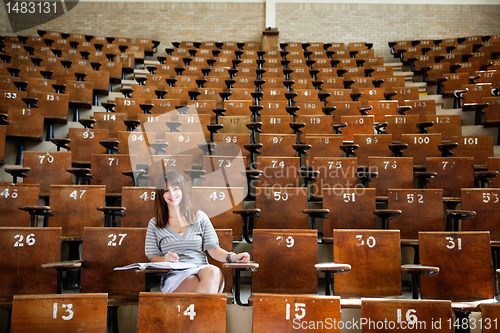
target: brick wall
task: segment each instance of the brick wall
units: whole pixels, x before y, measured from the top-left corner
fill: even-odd
[[[66,14],[54,20],[40,26],[16,33],[20,35],[37,35],[37,29],[120,37],[138,37],[149,38],[162,41],[162,46],[170,46],[171,41],[193,40],[210,41],[260,41],[262,31],[265,27],[265,3],[178,2],[110,2],[79,2],[75,8]],[[5,24],[0,24],[0,35],[12,35],[12,30]],[[0,7],[0,14],[3,23],[6,15],[3,3]]]
[[[496,5],[425,5],[403,4],[355,4],[327,3],[276,3],[276,25],[280,32],[280,40],[284,41],[333,42],[373,42],[376,55],[391,58],[388,46],[388,41],[456,37],[478,35],[495,34],[500,33],[500,6]]]
[[[390,4],[322,3],[307,3],[276,3],[276,25],[280,32],[280,41],[357,42],[365,41],[373,42],[376,55],[391,58],[387,44],[389,41],[424,38],[439,38],[500,33],[500,5],[436,5]],[[265,27],[265,2],[251,2],[107,2],[80,2],[73,10],[59,18],[40,26],[17,33],[26,35],[36,34],[36,30],[40,29],[120,37],[140,37],[156,39],[162,41],[161,49],[170,45],[171,41],[191,40],[212,41],[260,41],[262,31]],[[3,4],[0,8],[0,35],[12,34],[8,25]]]

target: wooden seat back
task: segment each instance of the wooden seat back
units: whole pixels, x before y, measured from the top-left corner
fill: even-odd
[[[413,163],[415,167],[421,168],[425,168],[426,160],[427,157],[439,157],[443,154],[439,151],[438,147],[442,142],[442,137],[440,133],[428,133],[426,134],[402,134],[402,143],[408,145],[408,148],[403,150],[404,156],[413,158]]]
[[[418,239],[418,232],[423,231],[444,231],[445,227],[443,201],[443,191],[440,189],[389,189],[388,196],[388,208],[392,210],[401,210],[403,214],[392,218],[389,222],[389,229],[399,230],[401,239],[409,239],[414,240]]]
[[[118,137],[118,132],[128,130],[124,122],[124,121],[128,119],[126,113],[118,112],[94,112],[93,117],[96,121],[94,127],[96,129],[104,129],[108,131],[108,138],[116,140]]]
[[[71,149],[71,156],[72,160],[71,162],[79,165],[82,164],[90,165],[91,161],[91,154],[105,154],[107,149],[98,142],[103,141],[108,139],[108,129],[95,129],[73,128],[69,128],[68,133],[68,138],[72,141],[68,144]]]
[[[341,296],[376,297],[401,296],[401,256],[399,230],[343,230],[335,229],[333,233],[334,238],[333,253],[334,261],[351,265],[351,272],[344,274],[339,274],[335,276],[334,285],[335,294]]]
[[[275,157],[263,156],[265,157],[259,157],[256,166],[258,170],[262,170],[263,172],[258,181],[258,186],[275,186],[280,188],[283,187],[296,187],[300,186],[300,178],[298,174],[300,167],[300,157],[283,157],[279,156]]]
[[[341,116],[339,121],[347,123],[347,127],[342,129],[343,133],[343,137],[344,141],[352,141],[355,134],[373,134],[374,132],[372,125],[374,122],[374,116],[370,115],[364,116],[358,115],[354,116]],[[337,117],[335,114],[334,122]]]
[[[240,240],[242,235],[242,223],[241,216],[233,213],[233,211],[242,209],[243,205],[243,199],[246,194],[243,187],[217,187],[193,186],[191,192],[191,199],[195,208],[202,210],[209,216],[215,229],[230,229],[235,240]]]
[[[24,107],[8,107],[6,111],[9,123],[6,127],[6,136],[28,138],[38,141],[42,141],[45,110],[38,108],[28,108]]]
[[[181,155],[168,154],[166,155],[151,155],[149,164],[148,169],[148,174],[151,178],[148,182],[148,186],[155,186],[158,180],[162,175],[162,173],[168,170],[173,170],[177,171],[182,174],[188,183],[190,184],[190,177],[183,171],[185,170],[192,169],[192,156],[187,154]]]
[[[57,184],[72,184],[72,179],[71,175],[67,170],[71,168],[71,151],[49,151],[45,152],[35,151],[26,151],[24,154],[23,166],[31,169],[24,181],[25,184],[40,184],[40,195],[44,196],[48,195],[50,189],[50,185]]]
[[[493,137],[489,135],[472,135],[469,136],[452,137],[452,142],[458,143],[458,147],[452,150],[454,151],[456,157],[474,157],[474,166],[486,168],[488,162],[488,158],[494,156],[493,145]]]
[[[62,228],[62,234],[63,240],[81,240],[83,236],[84,227],[104,227],[104,214],[96,208],[105,207],[105,186],[99,185],[50,185],[50,205],[53,215],[49,220],[49,226]]]
[[[54,93],[52,90],[48,92],[40,92],[35,95],[39,102],[38,104],[39,108],[45,110],[44,117],[48,119],[54,119],[59,121],[63,123],[67,122],[68,114],[69,98],[69,94],[64,94]]]
[[[84,230],[82,258],[87,264],[81,271],[81,282],[82,292],[89,293],[97,292],[116,293],[137,293],[145,290],[145,282],[144,275],[137,273],[132,270],[122,271],[114,271],[115,267],[125,266],[134,263],[141,263],[149,261],[144,254],[146,230],[145,228],[109,228],[101,227],[97,228],[87,227]]]
[[[306,165],[314,165],[314,158],[325,157],[342,157],[343,153],[340,147],[343,143],[343,136],[339,134],[309,134],[305,136],[305,144],[311,145],[313,147],[307,151],[306,160]]]
[[[421,276],[421,289],[423,298],[442,299],[449,299],[453,301],[471,301],[483,299],[490,299],[494,297],[494,291],[490,237],[488,232],[419,232],[420,265],[439,267],[439,274],[432,276]]]
[[[340,332],[339,324],[333,324],[340,322],[340,297],[312,295],[289,295],[254,293],[253,318],[253,332],[258,333],[268,332],[270,327],[277,333],[283,333],[292,331],[295,329],[314,329],[320,331]]]
[[[462,188],[461,197],[462,209],[476,212],[474,219],[466,219],[462,221],[462,231],[489,231],[491,240],[494,241],[500,241],[500,230],[498,227],[497,219],[500,207],[500,189],[496,188],[479,189],[467,188]]]
[[[376,196],[384,196],[388,195],[388,188],[405,188],[409,189],[413,188],[413,159],[410,157],[369,157],[368,160],[369,166],[369,170],[373,172],[378,172],[378,177],[371,180],[369,187],[376,189]]]
[[[37,184],[0,184],[0,200],[2,208],[2,213],[0,216],[0,226],[5,227],[30,227],[30,216],[19,209],[19,207],[28,206],[38,206],[39,202],[39,190],[40,186]]]
[[[152,293],[143,293],[139,296],[138,333],[156,333],[172,330],[178,332],[214,332],[222,333],[226,332],[226,306],[227,300],[225,294],[212,294]]]
[[[454,136],[462,136],[461,121],[461,115],[426,115],[426,121],[431,121],[434,125],[428,128],[429,133],[441,133],[443,141],[451,141]]]
[[[451,157],[447,158],[443,157],[426,157],[426,172],[436,172],[437,174],[436,178],[430,179],[427,188],[432,189],[443,189],[443,197],[460,197],[462,188],[474,188],[474,165],[473,158],[469,158]]]
[[[408,115],[417,114],[419,115],[419,121],[426,121],[426,117],[427,115],[431,116],[436,114],[436,104],[434,99],[426,100],[422,100],[418,99],[416,100],[406,100],[398,105],[403,106],[410,106],[413,108],[405,113]]]
[[[43,328],[55,332],[98,332],[105,333],[107,330],[107,312],[108,294],[80,294],[62,295],[50,294],[48,295],[18,295],[14,297],[12,313],[12,332],[30,332],[37,331]]]
[[[121,205],[126,208],[124,215],[120,217],[121,227],[129,227],[146,228],[150,220],[154,215],[154,203],[156,195],[154,187],[122,187]]]
[[[132,179],[128,176],[122,174],[121,172],[135,170],[136,168],[136,155],[110,154],[93,154],[91,157],[91,172],[94,178],[90,180],[91,185],[105,185],[107,194],[121,194],[122,188],[124,186],[132,186],[133,184]]]
[[[308,222],[306,214],[302,213],[302,210],[307,209],[307,188],[285,187],[276,186],[274,187],[257,187],[256,192],[256,207],[260,209],[260,214],[255,223],[256,229],[307,229]]]
[[[398,142],[402,141],[402,134],[415,134],[419,133],[417,126],[418,121],[419,122],[419,115],[385,115],[385,120],[388,124],[386,128],[387,132],[393,135],[392,136],[393,141]]]
[[[273,156],[292,157],[296,156],[296,152],[293,148],[293,146],[296,142],[296,135],[292,134],[260,134],[260,142],[263,146],[261,150],[262,156]]]
[[[2,256],[0,256],[0,266],[3,272],[0,276],[0,295],[41,294],[52,293],[56,293],[56,272],[51,270],[44,270],[41,265],[47,263],[60,261],[61,243],[61,228],[38,228],[2,227],[0,230],[0,245]]]
[[[333,239],[333,231],[339,229],[376,229],[376,216],[372,213],[376,208],[376,204],[375,189],[363,188],[337,188],[323,188],[323,208],[331,211],[323,221],[323,242],[331,242]]]
[[[361,317],[365,319],[365,326],[362,331],[372,333],[380,331],[384,323],[388,323],[388,328],[391,328],[391,332],[404,332],[407,330],[415,330],[419,332],[423,332],[435,329],[444,332],[453,332],[453,325],[449,325],[453,322],[452,301],[426,300],[383,300],[367,299],[361,301]]]
[[[268,134],[293,134],[293,131],[289,124],[294,121],[292,115],[288,115],[284,113],[279,114],[267,115],[261,115],[260,120],[262,123],[261,129],[263,133]]]
[[[252,274],[252,291],[257,293],[264,292],[262,293],[297,294],[316,294],[318,289],[318,283],[317,272],[314,266],[317,262],[318,258],[317,241],[317,230],[286,229],[278,230],[253,229],[253,260],[259,264],[259,269]]]
[[[368,166],[368,156],[388,157],[392,157],[392,152],[389,148],[389,145],[392,144],[392,134],[354,134],[354,144],[360,146],[355,152],[358,161],[358,165],[364,166]]]

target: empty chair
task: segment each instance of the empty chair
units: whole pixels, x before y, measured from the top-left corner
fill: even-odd
[[[438,175],[434,178],[429,180],[429,184],[427,184],[427,188],[432,189],[443,189],[443,198],[448,201],[452,198],[460,198],[462,188],[474,188],[474,162],[472,157],[468,158],[452,157],[447,158],[443,157],[426,157],[426,172],[434,172]]]
[[[475,212],[475,215],[473,219],[466,219],[462,220],[462,231],[489,231],[491,241],[496,242],[500,241],[500,230],[498,227],[498,220],[500,205],[500,189],[496,188],[479,189],[469,188],[462,188],[461,195],[462,210]]]
[[[154,202],[156,195],[154,187],[122,187],[121,204],[126,210],[120,219],[121,227],[135,227],[146,228],[150,220],[154,215]]]
[[[402,298],[401,279],[401,256],[399,231],[393,230],[341,230],[335,229],[334,234],[333,257],[336,263],[350,264],[351,268],[350,272],[334,275],[334,295],[349,297],[391,297]],[[359,304],[360,300],[356,299],[353,304]]]
[[[120,195],[122,191],[122,186],[132,186],[134,181],[128,176],[123,174],[123,172],[134,170],[136,169],[136,155],[110,154],[93,154],[91,157],[91,172],[94,177],[91,181],[91,185],[106,185],[106,193],[109,195]]]
[[[369,170],[373,172],[378,172],[378,177],[371,180],[369,187],[375,188],[377,196],[387,196],[389,188],[413,188],[413,159],[410,157],[368,157],[369,166]]]

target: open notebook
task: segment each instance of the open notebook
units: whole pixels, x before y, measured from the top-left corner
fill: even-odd
[[[196,267],[196,265],[192,263],[183,263],[179,262],[175,263],[167,262],[149,262],[147,263],[136,263],[125,266],[119,267],[114,268],[114,270],[123,270],[142,269],[140,270],[149,269],[184,269],[189,268]]]

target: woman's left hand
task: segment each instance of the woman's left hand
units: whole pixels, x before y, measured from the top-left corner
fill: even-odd
[[[231,257],[232,262],[237,263],[247,263],[250,261],[250,257],[249,253],[245,252],[241,253],[240,253],[232,255],[232,259]]]

